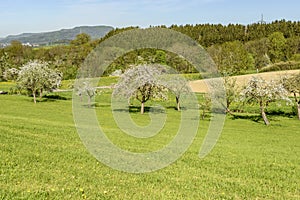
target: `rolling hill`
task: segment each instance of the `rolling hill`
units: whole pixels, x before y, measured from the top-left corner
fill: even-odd
[[[49,32],[35,33],[24,33],[17,35],[12,35],[8,36],[5,38],[0,39],[0,43],[5,44],[5,43],[9,43],[14,40],[17,40],[23,43],[27,43],[41,45],[63,43],[67,43],[71,40],[73,40],[76,36],[77,35],[81,33],[85,33],[91,36],[92,39],[95,39],[103,37],[104,35],[113,29],[113,27],[109,26],[81,26],[70,29],[63,29],[56,31]]]

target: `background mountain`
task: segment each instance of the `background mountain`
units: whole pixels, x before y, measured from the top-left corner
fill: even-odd
[[[37,44],[39,45],[54,44],[58,44],[69,43],[69,41],[74,39],[77,35],[81,33],[85,33],[91,36],[92,39],[96,39],[102,37],[114,28],[110,26],[80,26],[70,29],[63,29],[56,31],[49,32],[35,33],[24,33],[17,35],[12,35],[8,36],[5,38],[0,38],[0,43],[9,43],[13,40],[17,40],[23,43]]]

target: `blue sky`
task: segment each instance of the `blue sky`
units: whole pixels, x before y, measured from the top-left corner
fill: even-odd
[[[279,19],[283,19],[295,21],[300,21],[300,0],[239,0],[172,0],[0,0],[0,37],[27,32],[40,32],[56,30],[64,28],[71,28],[81,25],[110,25],[114,27],[122,27],[131,26],[149,27],[149,25],[158,25],[185,24],[218,23],[226,24],[231,23],[248,24],[257,22],[263,13],[265,21],[270,22]]]

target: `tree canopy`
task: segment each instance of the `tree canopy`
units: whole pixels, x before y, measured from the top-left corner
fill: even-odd
[[[252,78],[248,83],[245,88],[241,93],[242,98],[245,102],[250,103],[258,104],[260,108],[261,115],[266,125],[269,125],[270,123],[265,112],[266,109],[271,102],[275,102],[279,100],[284,100],[288,102],[291,102],[289,98],[288,97],[289,93],[288,92],[284,87],[283,85],[274,81],[267,81],[259,77],[252,77]]]
[[[298,118],[300,121],[300,73],[292,75],[283,77],[281,81],[285,89],[289,92],[293,94],[294,100],[296,106]]]
[[[224,44],[210,47],[208,50],[209,54],[211,55],[217,66],[220,73],[224,75],[235,75],[245,71],[254,67],[254,60],[251,54],[247,52],[245,48],[242,43],[238,41],[233,41],[235,42],[225,42]]]
[[[19,87],[26,90],[33,95],[34,101],[35,104],[36,102],[36,94],[39,94],[41,98],[42,96],[44,91],[50,91],[56,88],[60,85],[62,77],[62,74],[55,71],[49,68],[47,63],[38,61],[34,60],[36,61],[31,61],[26,64],[22,67],[21,67],[19,72],[18,74],[17,83]]]
[[[153,99],[166,99],[167,97],[166,90],[164,86],[159,83],[158,78],[162,73],[159,66],[157,67],[145,65],[138,65],[140,66],[133,67],[129,69],[122,75],[120,80],[116,86],[113,95],[129,99],[132,97],[138,100],[141,104],[141,113],[144,114],[144,105],[148,100]]]

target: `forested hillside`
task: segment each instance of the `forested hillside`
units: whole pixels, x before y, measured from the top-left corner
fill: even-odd
[[[251,71],[269,71],[285,69],[295,69],[300,68],[300,22],[296,22],[281,20],[270,23],[256,23],[248,25],[232,24],[227,25],[215,24],[180,25],[173,25],[169,27],[161,26],[159,27],[168,28],[178,31],[187,35],[194,39],[207,50],[217,65],[221,73],[231,75],[242,74]],[[0,49],[0,75],[8,68],[18,68],[30,60],[36,59],[48,61],[52,67],[61,71],[64,75],[64,79],[75,78],[77,70],[91,50],[104,40],[120,32],[139,27],[128,27],[126,28],[112,30],[102,38],[94,40],[86,34],[80,34],[67,45],[61,45],[49,47],[35,48],[24,46],[18,41],[12,41],[10,46]],[[171,53],[156,49],[144,49],[131,52],[116,60],[105,73],[107,75],[116,70],[128,68],[131,64],[150,63],[159,63],[168,65],[183,73],[197,72],[188,62],[178,56]],[[1,79],[6,79],[2,75]]]

